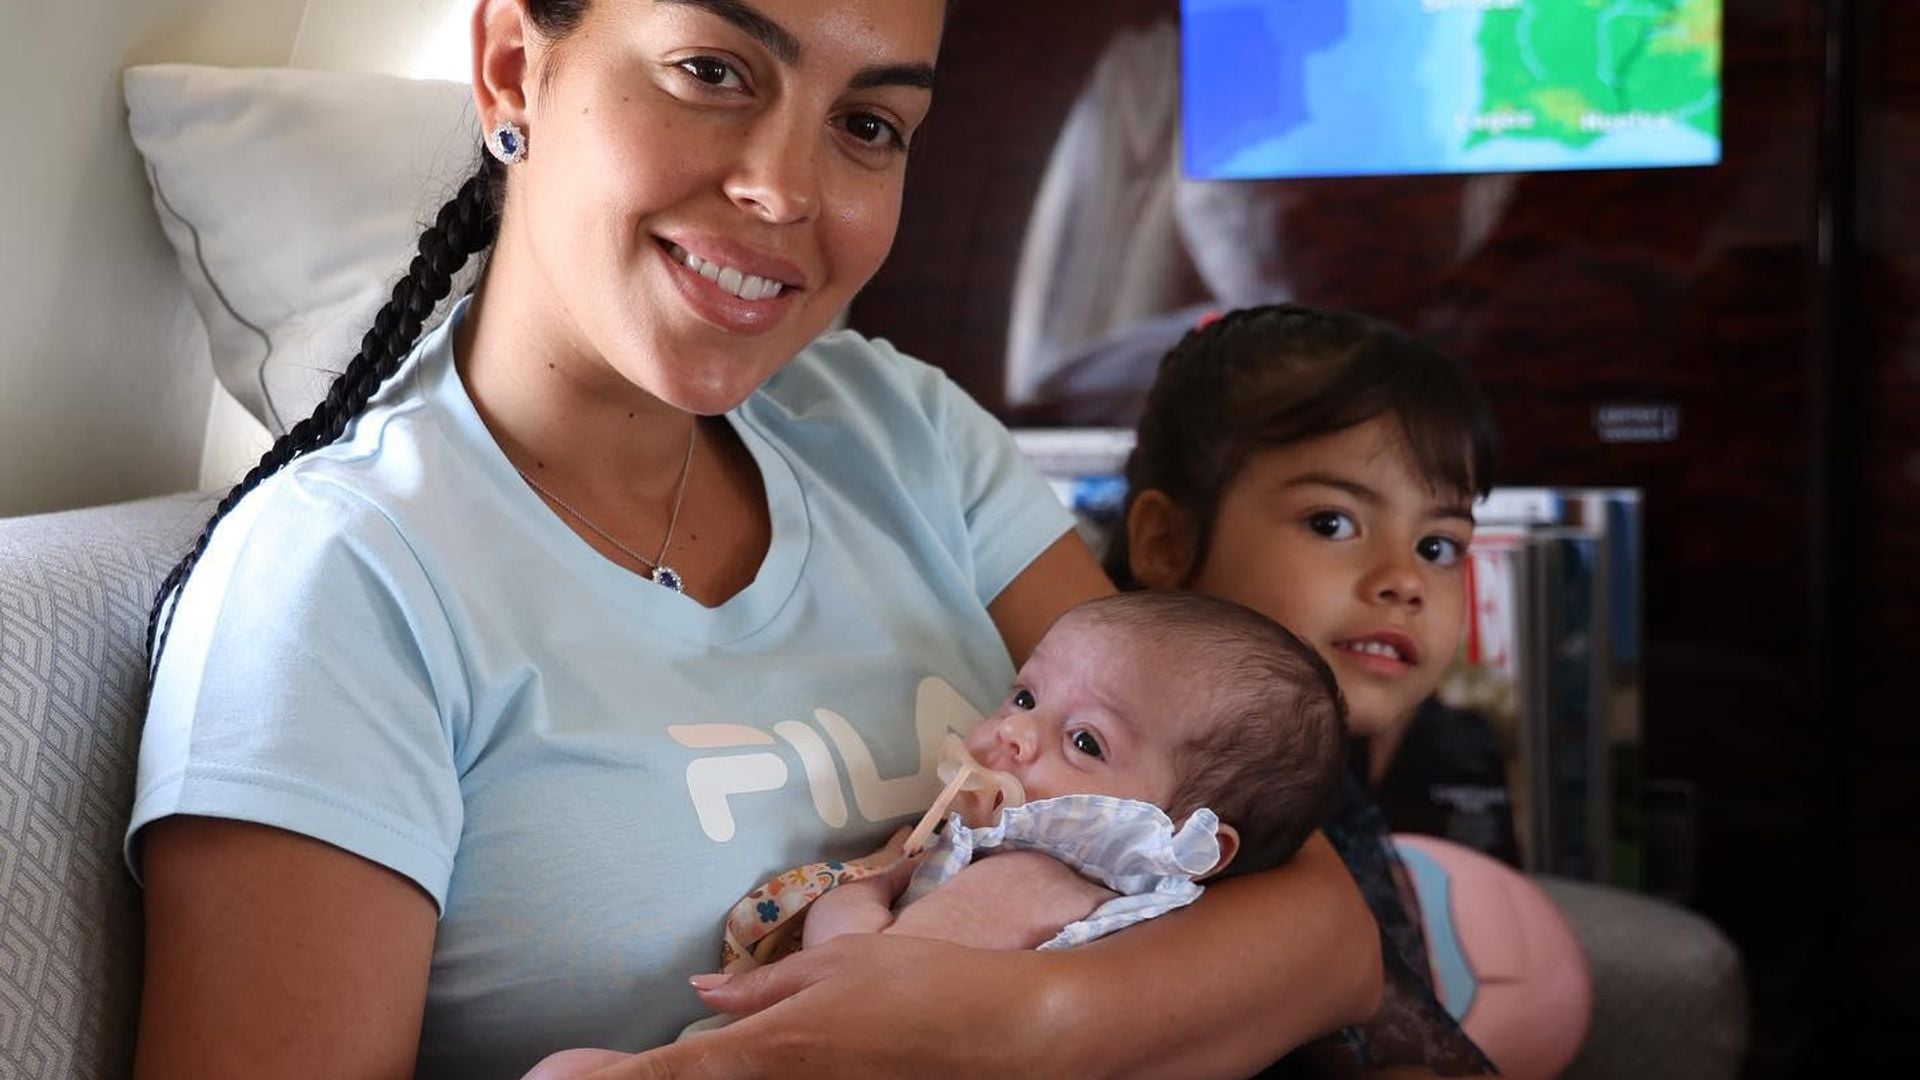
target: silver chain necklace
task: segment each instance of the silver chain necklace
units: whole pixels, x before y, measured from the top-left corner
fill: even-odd
[[[697,433],[697,417],[690,428],[689,441],[665,537],[658,558],[649,559],[597,525],[579,510],[537,481],[523,469],[515,468],[524,481],[549,500],[565,511],[596,535],[630,558],[648,567],[648,579],[676,593],[685,593],[684,580],[679,573],[664,562],[669,549],[687,486]]]

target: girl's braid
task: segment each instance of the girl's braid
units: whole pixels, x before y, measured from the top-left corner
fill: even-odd
[[[334,381],[316,410],[285,433],[220,501],[188,554],[169,572],[158,589],[148,621],[149,680],[156,671],[172,623],[173,609],[162,626],[160,616],[168,598],[183,586],[205,550],[217,525],[247,493],[299,456],[338,440],[414,347],[424,323],[451,290],[453,278],[473,254],[490,248],[499,225],[497,184],[503,167],[483,152],[481,165],[421,235],[416,255],[362,341],[360,350]]]

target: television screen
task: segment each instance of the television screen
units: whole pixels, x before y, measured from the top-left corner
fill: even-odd
[[[1200,180],[1711,165],[1720,161],[1721,0],[1182,0],[1183,159],[1186,175]]]

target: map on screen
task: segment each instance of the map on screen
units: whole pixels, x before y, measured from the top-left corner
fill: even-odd
[[[1182,0],[1183,159],[1188,177],[1227,179],[1714,165],[1720,159],[1722,0]]]

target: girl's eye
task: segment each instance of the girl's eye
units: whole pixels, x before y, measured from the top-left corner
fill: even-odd
[[[904,137],[896,126],[873,113],[857,112],[848,115],[841,121],[843,129],[857,141],[865,146],[884,149],[904,150],[906,146]]]
[[[744,80],[738,70],[727,62],[711,56],[700,56],[681,61],[678,66],[701,82],[720,89],[737,90],[744,88]]]
[[[1071,734],[1071,742],[1075,749],[1081,753],[1096,759],[1103,758],[1104,752],[1096,736],[1091,732],[1082,730]]]
[[[1416,546],[1416,552],[1423,559],[1437,566],[1446,568],[1458,565],[1464,553],[1463,546],[1458,541],[1442,536],[1429,536],[1421,539]]]
[[[1333,511],[1323,511],[1311,515],[1307,520],[1307,527],[1316,534],[1328,540],[1342,540],[1351,539],[1357,535],[1357,526],[1351,517],[1343,512]]]
[[[1033,709],[1036,705],[1036,700],[1031,692],[1025,689],[1019,689],[1014,692],[1011,699],[1012,703],[1015,707],[1024,711]]]

